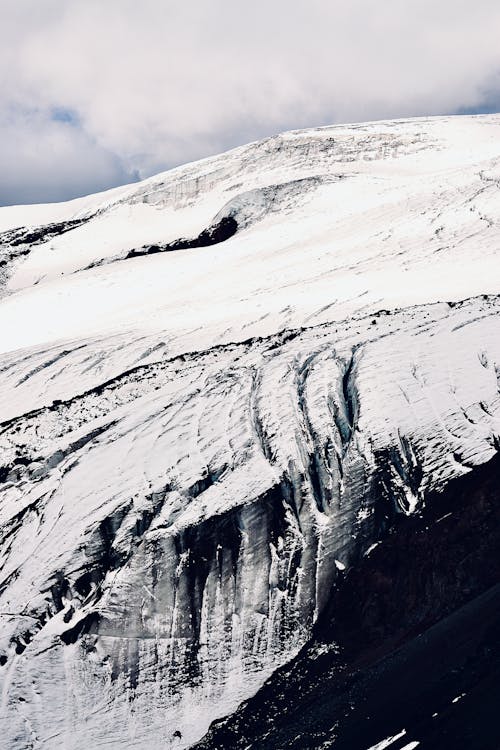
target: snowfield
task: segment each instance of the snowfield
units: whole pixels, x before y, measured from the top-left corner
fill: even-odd
[[[99,748],[186,748],[198,740],[214,719],[230,713],[308,641],[312,626],[327,606],[334,582],[380,541],[393,516],[417,513],[429,493],[490,460],[500,447],[500,115],[382,122],[290,132],[108,192],[63,204],[0,208],[0,678],[3,737],[7,750]]]

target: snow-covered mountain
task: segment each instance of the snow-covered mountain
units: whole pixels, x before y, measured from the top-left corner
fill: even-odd
[[[0,671],[3,741],[9,750],[31,748],[185,748],[200,739],[214,719],[230,714],[309,641],[314,626],[331,607],[333,590],[383,542],[398,518],[418,516],[428,499],[495,458],[500,442],[500,115],[383,122],[291,132],[176,169],[134,185],[62,204],[0,208]]]

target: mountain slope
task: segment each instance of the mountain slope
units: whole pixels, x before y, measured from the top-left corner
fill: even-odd
[[[306,645],[321,622],[336,622],[335,593],[406,517],[419,517],[447,488],[495,460],[500,442],[500,201],[500,116],[386,122],[288,133],[111,192],[55,206],[0,209],[2,248],[0,319],[0,677],[7,748],[188,747],[201,738],[213,720],[231,713]]]

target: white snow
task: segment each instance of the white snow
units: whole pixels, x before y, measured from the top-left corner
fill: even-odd
[[[341,319],[366,311],[496,292],[500,275],[498,255],[498,202],[500,118],[491,116],[472,118],[441,118],[329,128],[291,133],[164,174],[143,183],[54,207],[26,207],[24,219],[19,208],[0,208],[0,226],[32,224],[46,220],[77,218],[97,208],[100,212],[86,224],[35,248],[11,276],[8,289],[12,294],[0,304],[0,351],[76,338],[127,330],[162,332],[183,348],[270,334],[279,328]],[[221,245],[118,262],[76,273],[90,264],[142,245],[198,235],[226,204],[240,200],[241,210],[251,214],[252,190],[264,189],[279,194],[271,209],[257,212],[257,221]]]
[[[367,750],[384,750],[392,744],[406,735],[406,731],[404,728],[402,731],[395,735],[389,737],[385,739],[373,746]]]

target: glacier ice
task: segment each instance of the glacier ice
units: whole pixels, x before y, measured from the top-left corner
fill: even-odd
[[[0,315],[0,677],[3,735],[7,748],[145,747],[188,747],[202,736],[212,720],[231,712],[307,642],[313,625],[327,606],[335,581],[373,549],[396,517],[417,513],[429,494],[493,458],[500,446],[500,254],[499,249],[500,117],[488,116],[375,123],[288,133],[151,178],[143,183],[61,205],[0,209],[2,260]],[[230,218],[231,230],[205,242],[212,231]]]

